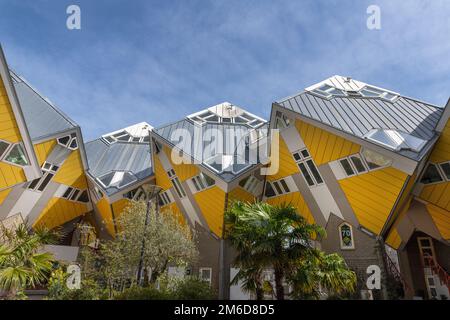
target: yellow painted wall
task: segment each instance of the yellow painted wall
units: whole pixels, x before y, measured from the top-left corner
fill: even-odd
[[[215,233],[217,236],[221,237],[223,232],[223,224],[225,204],[225,192],[217,186],[215,186],[200,192],[194,194],[195,201],[196,201],[211,231]]]
[[[443,209],[432,204],[427,204],[426,206],[427,210],[431,216],[436,226],[444,239],[449,240],[450,240],[450,211],[446,210]]]
[[[5,140],[9,142],[14,143],[22,141],[22,139],[10,102],[6,92],[5,86],[4,85],[2,79],[0,79],[0,139]]]
[[[84,214],[89,210],[86,204],[79,203],[60,198],[54,197],[49,201],[47,205],[41,213],[39,217],[33,225],[33,227],[44,226],[51,229],[55,227],[59,226],[75,218]]]
[[[446,124],[437,142],[434,147],[430,157],[430,161],[434,163],[438,163],[450,160],[450,119],[449,119]]]
[[[52,139],[45,142],[38,144],[34,145],[34,148],[35,152],[38,162],[38,163],[41,167],[50,154],[56,144],[56,139]]]
[[[345,139],[314,126],[300,120],[296,120],[295,125],[304,142],[317,166],[332,161],[345,157],[351,154],[358,153],[360,149],[360,146]]]
[[[161,187],[164,191],[172,187],[172,185],[169,179],[167,174],[164,169],[158,155],[154,153],[154,160],[153,167],[155,175],[155,180],[157,185]]]
[[[274,175],[268,175],[266,180],[272,181],[280,179],[294,174],[299,172],[299,169],[283,138],[280,135],[279,156],[279,168],[278,172]]]
[[[3,202],[7,197],[12,189],[6,189],[2,191],[0,191],[0,206]]]
[[[402,240],[396,229],[394,229],[396,228],[392,229],[389,235],[386,240],[386,243],[390,246],[395,249],[398,249],[402,241]]]
[[[72,186],[79,189],[87,189],[87,184],[86,179],[82,162],[80,152],[79,150],[73,150],[56,174],[52,181],[67,185]]]
[[[22,168],[2,162],[0,162],[0,189],[3,189],[26,181],[26,177],[24,172]]]
[[[284,203],[292,205],[297,208],[297,212],[305,218],[310,224],[315,222],[310,210],[300,192],[293,192],[288,194],[287,194],[267,199],[266,202],[272,205],[279,205]]]
[[[114,235],[115,233],[113,217],[111,208],[110,204],[106,198],[102,198],[95,204],[103,220],[104,225],[110,235]]]
[[[129,199],[124,198],[119,200],[118,200],[112,204],[112,209],[114,213],[114,216],[116,219],[120,217],[122,214],[124,210],[131,202]]]
[[[173,203],[160,207],[160,212],[169,213],[175,215],[180,223],[184,225],[186,225],[186,220],[183,214],[174,201]]]
[[[407,178],[406,174],[392,167],[388,167],[360,175],[347,178],[339,181],[340,184],[361,225],[374,233],[379,234],[389,215],[394,205]]]
[[[430,185],[426,185],[421,192],[419,197],[424,200],[444,209],[450,212],[450,182],[443,182],[439,183]]]
[[[180,181],[184,181],[194,176],[199,174],[199,170],[196,164],[176,164],[172,161],[171,154],[172,150],[168,147],[164,145],[163,149],[173,168]]]
[[[239,186],[237,187],[236,187],[228,193],[228,203],[230,204],[234,201],[238,201],[249,202],[251,203],[255,202],[256,198],[254,195],[248,192]]]

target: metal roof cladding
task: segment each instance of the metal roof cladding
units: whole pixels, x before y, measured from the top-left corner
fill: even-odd
[[[372,129],[387,129],[398,130],[427,141],[427,145],[432,144],[437,136],[434,130],[443,113],[444,109],[440,107],[401,95],[397,93],[342,76],[333,76],[317,84],[307,88],[303,91],[295,95],[276,101],[277,105],[336,129],[363,139]],[[426,144],[420,153],[409,150],[400,150],[396,152],[415,160],[420,160],[426,153]],[[344,91],[343,95],[335,95],[331,94],[327,97],[323,94],[316,94],[325,85]],[[365,89],[388,93],[394,99],[388,99],[381,96],[365,96],[360,93]]]
[[[134,142],[130,141],[128,142],[118,141],[113,143],[109,143],[102,137],[86,143],[85,146],[89,167],[88,173],[96,179],[114,171],[118,171],[131,172],[137,179],[137,183],[149,177],[153,174],[151,159],[151,154],[150,143]],[[111,195],[121,190],[129,187],[129,184],[123,188],[113,187],[105,189],[107,194]],[[146,125],[151,128],[148,124],[142,123],[138,125]],[[127,128],[119,130],[124,132]]]
[[[16,75],[14,72],[10,71],[21,108],[32,140],[37,141],[42,139],[70,129],[78,127],[79,126],[48,100],[41,95],[22,78]]]
[[[211,166],[206,163],[208,159],[220,153],[205,153],[204,150],[224,150],[223,154],[234,155],[240,144],[244,144],[246,140],[251,136],[251,132],[259,131],[266,139],[268,131],[268,125],[267,121],[229,103],[226,102],[221,104],[208,108],[193,114],[183,119],[154,129],[153,133],[164,139],[170,146],[176,146],[188,155],[200,163],[201,165],[228,182],[247,171],[255,165],[259,164],[261,159],[258,158],[257,163],[250,163],[245,169],[235,173],[228,171],[218,172],[211,169]],[[215,116],[221,117],[249,117],[249,124],[222,122],[216,121]],[[178,141],[179,135],[174,133],[179,129],[186,130],[190,135],[191,139],[187,139],[183,138]],[[210,112],[215,115],[207,115],[205,120],[200,124],[196,119],[203,114]],[[214,131],[218,131],[223,140],[214,139],[215,134]],[[251,126],[252,121],[260,121],[256,127]],[[234,111],[225,108],[230,108],[231,106],[235,107]],[[214,121],[209,121],[210,117],[214,118]],[[255,117],[255,120],[250,119]]]

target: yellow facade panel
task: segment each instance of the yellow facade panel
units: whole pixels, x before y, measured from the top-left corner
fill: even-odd
[[[14,143],[18,142],[22,140],[15,117],[7,95],[5,87],[3,83],[2,79],[0,79],[0,139],[5,140],[9,142]]]
[[[154,161],[153,165],[155,176],[155,180],[157,185],[161,187],[164,191],[172,187],[172,185],[165,171],[157,154],[155,154],[154,157]]]
[[[443,182],[439,183],[430,185],[425,185],[421,192],[419,197],[424,200],[442,208],[450,212],[450,182]]]
[[[163,149],[173,168],[180,181],[184,181],[189,179],[199,174],[199,170],[196,164],[175,164],[172,160],[172,149],[164,145]]]
[[[255,202],[256,197],[242,188],[238,186],[232,190],[228,193],[228,203],[230,204],[234,201],[239,201],[252,203]]]
[[[122,214],[125,208],[130,205],[131,201],[128,199],[124,198],[114,202],[112,205],[112,209],[114,214],[115,219],[119,218]]]
[[[184,216],[180,209],[178,207],[174,201],[173,203],[160,207],[160,212],[170,214],[176,215],[175,216],[182,225],[186,225],[186,221]]]
[[[393,229],[390,233],[386,240],[386,243],[390,246],[395,249],[398,249],[401,243],[401,239],[396,229]]]
[[[114,235],[115,233],[114,223],[113,216],[110,204],[106,198],[103,198],[95,204],[103,220],[104,225],[110,235]]]
[[[300,120],[296,120],[295,125],[299,133],[316,164],[319,165],[342,158],[360,151],[360,146],[334,134],[330,133],[327,131],[319,128]]]
[[[26,177],[24,172],[22,168],[2,162],[0,162],[0,189],[3,189],[26,181]]]
[[[86,178],[84,174],[84,170],[79,149],[71,152],[71,153],[58,171],[53,179],[55,182],[75,187],[81,189],[86,189],[87,185]]]
[[[223,228],[224,215],[225,203],[225,192],[217,186],[204,190],[195,194],[194,195],[195,200],[200,208],[201,212],[207,223],[211,231],[218,236],[222,238]]]
[[[86,204],[70,201],[65,199],[53,197],[48,203],[44,209],[41,213],[39,217],[33,225],[34,228],[39,227],[46,227],[52,229],[78,217],[84,214],[89,210]]]
[[[444,239],[449,240],[450,240],[450,211],[446,210],[443,209],[431,204],[427,204],[426,207],[436,226]]]
[[[406,174],[392,167],[372,171],[361,175],[355,176],[341,180],[339,182],[345,194],[347,199],[352,207],[359,222],[370,231],[379,234],[384,225],[396,202],[405,183],[407,176]]]
[[[279,169],[276,174],[267,176],[268,181],[272,181],[277,180],[294,174],[299,172],[299,169],[292,156],[288,149],[288,148],[282,137],[280,135],[279,144]]]
[[[34,145],[34,148],[35,152],[38,162],[38,163],[41,167],[50,154],[56,144],[56,139],[52,139],[45,142]]]
[[[438,163],[450,160],[450,120],[448,120],[432,152],[430,157],[430,161],[434,163]]]
[[[1,206],[3,202],[7,197],[12,189],[6,189],[2,191],[0,191],[0,204]]]

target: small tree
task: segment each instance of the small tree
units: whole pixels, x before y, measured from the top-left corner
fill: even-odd
[[[53,255],[46,252],[42,252],[43,245],[56,243],[61,235],[58,231],[53,231],[43,228],[38,229],[31,233],[24,222],[11,230],[2,227],[0,231],[0,289],[8,292],[8,297],[12,298],[21,293],[24,289],[45,283],[51,271],[54,262]]]
[[[149,210],[149,221],[145,229],[145,221],[147,213],[147,203],[133,201],[124,211],[116,221],[118,232],[113,240],[101,243],[99,250],[95,253],[89,249],[85,249],[82,255],[81,266],[89,273],[85,276],[96,278],[98,282],[102,282],[110,289],[110,296],[116,290],[120,291],[127,287],[131,286],[135,283],[142,249],[142,241],[145,240],[145,248],[143,256],[143,262],[144,270],[151,270],[151,282],[155,282],[159,275],[163,273],[169,265],[186,265],[194,262],[197,258],[198,254],[194,240],[194,236],[188,227],[179,223],[176,215],[169,211],[159,212],[153,209]]]

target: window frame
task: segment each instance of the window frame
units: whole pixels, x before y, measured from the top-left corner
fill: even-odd
[[[286,178],[287,177],[272,181],[266,181],[265,187],[264,190],[264,197],[267,198],[271,198],[288,194],[293,192],[296,190],[291,190],[291,189],[286,181]],[[271,185],[270,186],[274,192],[274,196],[268,196],[266,195],[267,185]],[[283,181],[286,187],[284,187],[281,181]],[[287,187],[288,190],[286,192]]]
[[[199,270],[199,279],[206,282],[211,286],[212,280],[212,268],[210,267],[200,267]],[[209,278],[208,280],[204,280],[202,276],[202,272],[205,271],[209,271]]]
[[[0,143],[4,143],[8,145],[7,146],[2,154],[0,154],[0,160],[1,160],[9,153],[9,149],[10,149],[13,144],[14,146],[14,144],[2,139],[0,139]]]
[[[450,174],[448,177],[445,171],[442,166],[444,165],[448,165],[450,168],[450,161],[444,161],[446,162],[442,162],[438,164],[438,170],[440,170],[442,175],[446,181],[450,181]]]
[[[28,184],[26,188],[33,191],[38,192],[44,192],[48,185],[52,180],[56,174],[59,169],[59,166],[53,164],[45,161],[41,167],[42,175],[41,177],[33,180]],[[47,179],[49,175],[50,177],[51,178]],[[41,189],[41,188],[42,186],[45,186]],[[56,166],[56,170],[54,170],[55,168]]]
[[[291,153],[291,157],[292,156],[299,169],[302,176],[309,188],[312,188],[323,185],[325,183],[323,178],[314,161],[309,151],[306,147]],[[304,170],[312,181],[311,185],[305,173]],[[311,168],[311,164],[315,169],[315,173]],[[300,159],[295,159],[297,155]],[[317,178],[320,178],[320,183]],[[302,166],[305,167],[303,171]],[[316,173],[317,175],[319,177],[316,177]]]
[[[338,227],[339,238],[340,242],[340,246],[341,250],[354,250],[355,248],[355,242],[353,230],[352,226],[348,223],[346,222],[342,222]],[[351,238],[351,246],[347,246],[343,243],[342,234],[342,227],[343,227],[345,226],[349,227],[350,234]]]
[[[30,165],[30,160],[27,153],[25,148],[22,142],[18,142],[10,145],[9,148],[7,148],[3,156],[3,157],[2,161],[8,164],[13,165],[18,167],[23,168]],[[12,162],[8,160],[7,159],[7,158],[13,150],[16,147],[14,146],[19,146],[25,158],[25,162],[27,162],[23,165]]]
[[[428,162],[425,166],[425,167],[420,177],[419,182],[423,185],[432,185],[437,184],[448,181],[446,178],[445,174],[441,171],[440,164],[437,164],[432,162]],[[427,171],[430,166],[434,166],[441,180],[439,181],[430,182],[428,183],[422,182],[423,178]]]

